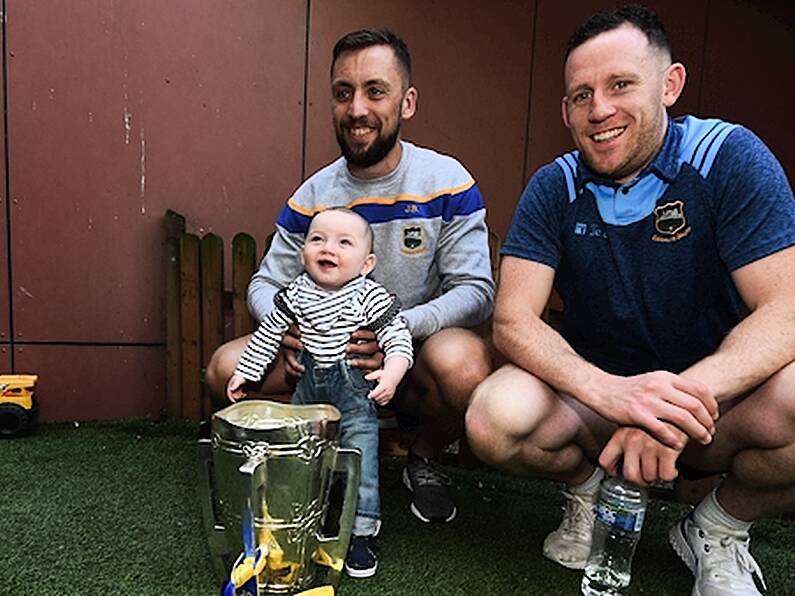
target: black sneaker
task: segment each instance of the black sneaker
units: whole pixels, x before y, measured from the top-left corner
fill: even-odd
[[[403,483],[413,494],[413,500],[410,507],[413,514],[422,521],[427,523],[433,521],[450,522],[456,517],[457,509],[449,494],[448,487],[451,483],[449,478],[439,469],[438,463],[434,460],[417,456],[409,451],[406,466],[403,471]]]
[[[376,540],[375,536],[352,536],[347,555],[344,568],[348,576],[355,578],[365,578],[372,577],[375,573],[378,565],[375,542]]]

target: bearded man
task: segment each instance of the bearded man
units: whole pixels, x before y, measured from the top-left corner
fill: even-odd
[[[463,435],[463,415],[473,390],[491,371],[490,353],[482,339],[469,329],[491,316],[494,293],[483,199],[473,178],[457,160],[401,140],[401,123],[411,118],[417,109],[417,90],[411,83],[411,58],[405,42],[392,32],[383,28],[353,32],[340,39],[334,47],[331,68],[331,102],[333,123],[342,156],[307,179],[289,199],[278,217],[274,239],[248,289],[249,310],[260,321],[274,308],[273,296],[301,272],[300,250],[312,216],[328,208],[345,206],[362,215],[372,226],[378,264],[371,277],[397,296],[414,343],[415,365],[405,377],[392,403],[395,410],[417,418],[416,438],[409,450],[403,481],[412,494],[411,512],[423,522],[450,522],[458,512],[448,490],[449,481],[435,462],[441,449]],[[267,395],[290,392],[290,381],[304,372],[296,353],[302,348],[299,336],[286,334],[281,354],[260,387],[248,388]],[[207,380],[215,396],[221,396],[250,335],[220,346],[208,366]],[[355,333],[348,348],[352,364],[369,370],[379,368],[383,360],[371,331],[363,329]]]

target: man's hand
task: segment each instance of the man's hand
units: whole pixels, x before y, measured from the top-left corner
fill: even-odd
[[[372,371],[380,369],[384,361],[384,355],[378,346],[374,332],[364,329],[360,329],[352,333],[351,340],[346,349],[349,359],[349,364],[354,367]]]
[[[601,394],[605,397],[591,406],[602,416],[623,426],[641,427],[664,445],[682,451],[687,436],[705,445],[710,443],[715,430],[714,422],[718,414],[718,403],[709,388],[698,381],[663,371],[655,371],[631,377],[610,376],[610,381],[603,388]]]
[[[677,476],[676,462],[684,447],[680,449],[668,447],[662,444],[643,430],[638,428],[623,427],[616,430],[610,440],[600,454],[599,463],[609,474],[615,475],[618,462],[623,459],[622,475],[629,481],[641,487],[659,480],[666,481],[673,481]],[[679,436],[681,443],[686,444],[688,438],[678,429],[672,426],[671,431]]]
[[[289,374],[296,377],[300,377],[304,371],[304,367],[299,360],[297,354],[304,347],[300,340],[300,333],[296,325],[292,325],[284,335],[282,339],[282,348],[281,350],[283,358],[285,371]]]
[[[245,387],[246,380],[241,375],[233,374],[227,385],[227,398],[234,403],[243,398],[246,397],[247,393]]]

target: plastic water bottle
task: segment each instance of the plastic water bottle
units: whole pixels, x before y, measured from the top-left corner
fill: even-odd
[[[595,511],[596,515],[591,548],[581,583],[581,593],[586,596],[618,596],[630,583],[632,558],[640,536],[648,500],[646,490],[630,483],[620,475],[603,480]]]

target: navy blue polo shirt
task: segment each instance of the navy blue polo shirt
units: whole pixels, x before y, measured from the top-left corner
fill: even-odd
[[[576,150],[537,170],[522,194],[501,253],[546,264],[556,270],[555,285],[565,304],[562,335],[580,355],[611,373],[628,375],[659,369],[678,372],[715,351],[728,332],[746,315],[746,309],[729,275],[736,269],[795,244],[795,199],[782,167],[763,142],[745,127],[715,120],[687,117],[670,121],[663,146],[651,164],[638,177],[623,185],[598,178],[580,159]]]

